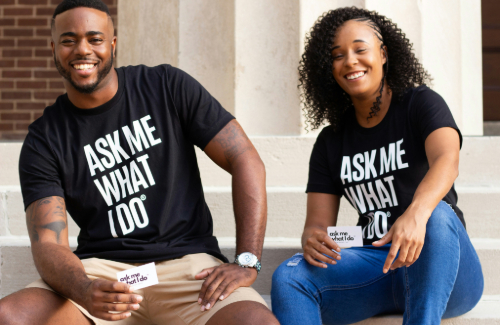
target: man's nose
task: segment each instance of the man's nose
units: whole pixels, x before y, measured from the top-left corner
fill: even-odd
[[[91,54],[92,52],[92,48],[91,44],[88,43],[86,39],[83,39],[79,41],[75,50],[75,53],[83,57],[84,57]]]

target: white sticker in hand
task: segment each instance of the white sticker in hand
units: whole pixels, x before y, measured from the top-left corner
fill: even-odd
[[[127,283],[134,289],[140,289],[154,285],[159,283],[155,266],[154,262],[137,267],[133,268],[117,273],[117,278],[119,282]]]
[[[362,229],[361,226],[342,226],[340,227],[328,227],[327,230],[329,236],[341,247],[362,247],[363,245]]]

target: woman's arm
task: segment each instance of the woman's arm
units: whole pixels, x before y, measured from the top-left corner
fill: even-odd
[[[427,138],[425,142],[425,148],[429,166],[428,171],[415,192],[412,202],[403,215],[399,217],[390,230],[381,240],[373,243],[374,246],[382,246],[392,241],[392,245],[382,272],[386,273],[389,269],[395,269],[404,266],[410,266],[418,259],[424,243],[427,222],[436,206],[450,190],[458,174],[460,142],[458,133],[454,128],[445,127],[433,131]],[[399,258],[392,264],[399,251]]]
[[[307,198],[307,215],[302,238],[302,245],[304,252],[304,258],[312,265],[326,269],[327,265],[323,263],[336,264],[336,260],[340,260],[340,256],[331,251],[333,250],[340,252],[339,246],[328,236],[327,227],[336,225],[338,212],[340,203],[340,197],[336,195],[321,193],[313,193],[309,192]]]

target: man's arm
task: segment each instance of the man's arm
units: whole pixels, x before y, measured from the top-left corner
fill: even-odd
[[[256,150],[237,121],[232,119],[209,143],[205,149],[206,154],[218,165],[232,175],[232,188],[233,202],[236,224],[236,255],[245,252],[251,252],[260,259],[261,257],[267,219],[267,204],[265,178],[265,167]],[[250,286],[255,280],[258,272],[253,268],[243,268],[235,264],[225,264],[215,268],[211,268],[204,270],[196,276],[196,280],[206,278],[199,295],[199,301],[202,310],[210,309],[218,299],[222,300],[240,286]]]
[[[38,200],[29,205],[26,211],[26,220],[31,243],[31,247],[35,265],[43,280],[57,292],[71,299],[88,310],[93,316],[108,320],[120,320],[130,316],[129,310],[139,309],[138,303],[143,299],[139,296],[130,294],[130,286],[126,284],[99,279],[92,281],[87,276],[80,260],[71,250],[69,246],[66,208],[64,198],[53,196]],[[111,314],[107,311],[124,311],[118,314]]]

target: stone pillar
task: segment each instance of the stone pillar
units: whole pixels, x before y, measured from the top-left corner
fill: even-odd
[[[297,70],[300,52],[300,0],[235,0],[235,40],[236,58],[235,109],[236,117],[249,135],[300,135],[300,108],[297,85],[298,75]]]
[[[234,114],[234,95],[235,91],[234,74],[235,61],[234,32],[234,0],[184,0],[180,1],[179,26],[179,67],[193,76],[229,111]]]
[[[117,49],[117,66],[134,65],[143,64],[151,66],[168,63],[174,66],[178,66],[179,38],[179,0],[149,0],[145,1],[137,0],[118,1],[118,19],[119,23]]]

